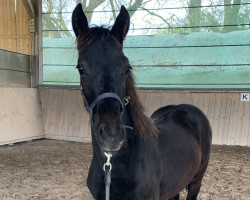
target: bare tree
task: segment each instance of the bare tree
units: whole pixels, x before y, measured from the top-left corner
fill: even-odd
[[[202,0],[178,0],[178,4],[182,4],[182,8],[176,10],[186,11],[186,16],[178,15],[178,11],[167,14],[162,14],[162,12],[158,12],[162,7],[165,12],[169,12],[168,6],[168,1],[158,0],[99,0],[88,0],[88,4],[86,0],[43,0],[43,6],[44,10],[43,19],[43,30],[47,30],[42,34],[47,37],[70,37],[74,34],[69,30],[70,28],[71,14],[68,8],[72,9],[73,5],[80,3],[82,3],[83,9],[87,17],[89,25],[98,7],[102,8],[105,14],[103,15],[106,20],[108,19],[110,24],[115,20],[122,4],[124,4],[128,10],[131,17],[139,10],[144,14],[142,18],[148,27],[157,28],[151,32],[160,34],[167,33],[186,33],[204,31],[215,31],[213,32],[222,31],[227,32],[235,30],[242,30],[248,28],[243,26],[238,26],[236,25],[243,22],[247,24],[249,20],[249,7],[245,6],[240,9],[242,4],[249,2],[246,0],[209,0],[210,8],[206,7],[202,8]],[[147,5],[152,5],[152,1],[155,7],[160,9],[152,9]],[[224,1],[224,11],[221,6],[217,7],[216,4],[222,4]],[[131,24],[131,30],[133,30],[133,18]],[[211,25],[213,26],[202,27],[202,25]],[[222,27],[223,21],[226,26]]]
[[[85,0],[77,0],[76,3],[79,4],[77,3],[82,3],[83,9],[85,13],[88,20],[88,22],[89,24],[91,20],[93,15],[94,10],[103,3],[106,1],[104,0],[91,0],[89,1],[89,5],[87,5],[87,1]]]
[[[198,32],[200,31],[201,15],[201,2],[203,1],[199,0],[191,0],[189,1],[188,16],[187,15],[189,23],[190,28],[190,32]]]
[[[239,23],[239,15],[241,0],[224,0],[224,5],[228,5],[232,4],[231,6],[225,6],[224,9],[224,32],[228,32],[232,31],[237,30],[238,27],[236,26],[229,26],[231,25],[235,25]],[[234,4],[238,4],[236,5],[232,5]]]
[[[44,36],[60,37],[63,36],[70,37],[71,35],[72,34],[68,31],[66,30],[68,29],[66,25],[65,21],[62,15],[64,8],[65,10],[67,0],[58,0],[57,2],[50,0],[43,0],[43,6],[46,7],[46,12],[47,13],[43,14],[43,30],[45,30],[43,33]],[[59,31],[62,30],[64,31]]]

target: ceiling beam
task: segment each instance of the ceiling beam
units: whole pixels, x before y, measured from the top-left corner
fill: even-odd
[[[23,5],[24,5],[28,14],[30,18],[35,18],[35,13],[33,5],[31,1],[32,0],[21,0],[23,1]]]

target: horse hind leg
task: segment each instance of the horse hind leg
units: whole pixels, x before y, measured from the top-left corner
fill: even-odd
[[[177,194],[177,195],[173,197],[170,199],[168,200],[179,200],[180,198],[179,194]]]
[[[202,152],[201,163],[195,175],[192,180],[187,187],[188,193],[186,200],[197,200],[198,193],[200,192],[200,191],[202,180],[207,169],[209,161],[211,148],[211,134],[212,134],[210,125],[208,123],[209,127],[206,129],[208,129],[207,138],[203,139],[203,144],[201,144],[202,148]]]
[[[186,200],[196,200],[199,192],[200,190],[202,180],[204,175],[207,168],[207,162],[203,163],[202,163],[196,174],[192,180],[189,184],[187,188],[188,192],[188,194]]]
[[[191,182],[188,186],[188,194],[186,200],[196,200],[199,192],[200,190],[201,185],[201,181],[197,181],[199,182]]]

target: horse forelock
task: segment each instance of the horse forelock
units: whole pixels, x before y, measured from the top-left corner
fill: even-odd
[[[83,50],[89,46],[94,42],[98,40],[104,40],[111,39],[115,41],[118,46],[122,49],[123,47],[122,45],[111,32],[108,28],[100,27],[93,27],[82,33],[77,37],[77,49],[79,53]]]

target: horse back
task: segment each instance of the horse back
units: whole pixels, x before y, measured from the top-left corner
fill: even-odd
[[[189,131],[197,140],[201,145],[205,142],[211,145],[212,133],[211,127],[209,121],[203,112],[198,108],[192,105],[186,104],[182,104],[178,105],[170,105],[163,107],[160,108],[154,112],[151,116],[155,124],[155,126],[161,129],[160,127],[172,127],[170,126],[175,125],[181,128]],[[163,129],[163,134],[167,134],[168,133],[164,133],[164,128]]]

